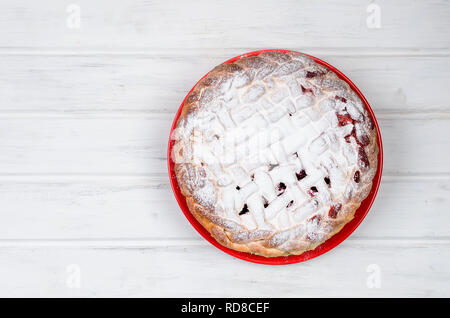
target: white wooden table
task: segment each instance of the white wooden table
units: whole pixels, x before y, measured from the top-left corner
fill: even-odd
[[[373,2],[357,0],[338,1],[274,0],[185,1],[163,0],[40,0],[2,0],[0,4],[0,296],[272,296],[283,297],[326,296],[450,296],[450,141],[450,1],[377,0]],[[201,238],[184,218],[171,192],[166,167],[166,148],[170,124],[182,99],[197,80],[214,66],[229,58],[245,52],[264,48],[283,48],[297,50],[317,56],[336,66],[351,78],[367,97],[380,123],[385,151],[385,163],[382,183],[376,202],[364,222],[346,241],[330,252],[306,263],[275,267],[247,263],[222,253]]]

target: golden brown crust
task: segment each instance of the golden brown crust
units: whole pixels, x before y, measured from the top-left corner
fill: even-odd
[[[378,146],[375,129],[371,127],[368,139],[364,141],[365,145],[361,146],[368,162],[368,166],[362,165],[360,171],[361,184],[357,191],[347,194],[351,198],[341,206],[337,216],[332,217],[325,215],[311,218],[308,222],[312,223],[316,222],[320,235],[311,234],[307,229],[308,223],[282,231],[271,229],[261,229],[251,230],[239,223],[216,212],[215,202],[206,201],[195,192],[200,184],[210,182],[202,166],[184,162],[175,164],[175,171],[182,194],[186,197],[186,201],[190,211],[205,229],[221,244],[227,247],[238,251],[256,254],[268,257],[284,256],[293,254],[298,255],[313,249],[341,230],[353,217],[355,212],[359,207],[363,199],[369,194],[377,165]],[[326,77],[321,75],[330,74],[330,70],[316,64],[310,59],[295,53],[282,53],[274,51],[270,51],[255,57],[244,57],[233,63],[222,64],[213,69],[207,76],[200,81],[186,99],[179,119],[177,123],[177,127],[183,126],[186,118],[195,113],[209,107],[217,96],[217,91],[227,91],[231,79],[243,86],[265,77],[269,74],[281,76],[303,69],[318,78],[314,84],[321,87],[341,90],[343,99],[359,101],[355,93],[349,89],[348,85],[333,75]],[[184,156],[187,149],[183,147],[174,148],[174,156]],[[372,125],[367,114],[357,120],[366,126]]]

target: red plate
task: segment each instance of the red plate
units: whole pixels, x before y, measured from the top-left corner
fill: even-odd
[[[167,157],[169,177],[174,194],[181,209],[188,220],[197,231],[208,241],[219,249],[237,258],[256,263],[274,265],[280,265],[296,263],[311,259],[327,252],[335,247],[347,238],[359,225],[367,214],[375,199],[381,180],[383,160],[383,152],[381,136],[379,126],[372,109],[366,99],[353,82],[337,69],[329,64],[315,57],[301,53],[313,59],[318,63],[327,67],[337,74],[338,77],[347,82],[364,103],[367,110],[377,130],[377,139],[379,147],[377,171],[373,180],[372,188],[368,196],[355,213],[354,218],[348,223],[336,234],[313,250],[307,251],[300,255],[294,255],[268,258],[248,253],[236,251],[223,246],[214,239],[210,234],[196,219],[191,213],[187,206],[185,198],[181,193],[174,171],[174,163],[171,159],[171,152],[174,142],[169,136],[168,153]],[[224,63],[231,63],[242,57],[251,56],[256,56],[263,52],[274,50],[261,50],[248,53],[232,58]],[[171,129],[171,134],[174,129],[184,104],[184,99],[176,114]],[[284,53],[289,52],[296,52],[288,50],[275,50]],[[186,97],[196,87],[194,86]]]

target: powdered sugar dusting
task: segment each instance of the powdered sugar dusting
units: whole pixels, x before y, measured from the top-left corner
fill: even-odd
[[[239,59],[235,64],[219,66],[212,72],[215,80],[208,80],[207,85],[200,82],[195,91],[200,97],[198,101],[185,105],[193,110],[179,120],[177,127],[172,136],[175,140],[172,156],[180,168],[177,177],[186,186],[186,190],[199,204],[208,208],[216,223],[226,226],[232,233],[232,239],[239,242],[266,240],[268,247],[296,248],[299,238],[309,245],[326,238],[329,207],[336,203],[343,205],[366,192],[366,185],[373,177],[376,164],[373,160],[373,154],[376,147],[375,134],[362,103],[345,82],[339,79],[335,74],[304,55],[293,53],[286,54],[267,52],[256,57]],[[361,182],[354,182],[355,171],[361,174]]]

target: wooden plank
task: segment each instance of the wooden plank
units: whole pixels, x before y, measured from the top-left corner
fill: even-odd
[[[200,238],[184,217],[175,200],[168,183],[168,178],[101,178],[97,179],[94,177],[87,180],[55,180],[32,182],[28,181],[18,182],[3,182],[0,186],[0,195],[2,203],[0,229],[0,239],[67,239],[136,238]]]
[[[206,52],[182,50],[175,53],[161,53],[161,55],[110,55],[106,56],[64,55],[4,55],[0,60],[0,93],[2,100],[0,111],[16,112],[21,111],[43,111],[56,113],[67,112],[122,111],[175,112],[186,94],[196,81],[217,64],[243,52],[239,50],[211,50]],[[450,110],[447,85],[450,80],[450,56],[424,57],[382,56],[339,56],[322,52],[320,57],[339,68],[351,78],[366,96],[376,112],[396,112]]]
[[[366,20],[374,14],[368,3],[354,0],[344,2],[326,1],[289,0],[283,1],[232,0],[225,2],[203,0],[194,2],[161,0],[155,1],[135,0],[131,1],[111,0],[94,1],[78,0],[75,8],[57,0],[34,1],[20,0],[1,3],[2,18],[0,22],[0,48],[53,48],[73,50],[96,48],[111,50],[118,48],[264,48],[268,46],[283,48],[329,47],[356,48],[366,47],[375,48],[450,48],[450,7],[448,1],[442,0],[412,2],[408,0],[393,1],[381,0],[376,2],[380,10],[380,28],[368,28]],[[80,11],[80,29],[76,20]]]
[[[140,114],[127,116],[120,114],[115,116],[101,118],[85,116],[65,117],[38,116],[12,117],[4,116],[0,118],[0,174],[109,174],[118,175],[165,174],[167,170],[166,163],[167,142],[173,114],[151,114],[147,116]],[[385,155],[384,174],[428,174],[449,173],[450,169],[447,162],[449,147],[448,130],[450,117],[444,115],[433,120],[425,119],[412,119],[402,116],[384,116],[379,118],[384,145]]]
[[[233,258],[208,245],[181,246],[127,249],[45,248],[1,249],[0,258],[1,265],[0,278],[2,285],[0,296],[48,296],[68,297],[72,296],[181,297],[335,297],[450,297],[448,260],[450,256],[450,246],[449,242],[377,241],[358,242],[348,241],[328,253],[308,262],[285,266],[269,266],[252,264]],[[379,285],[375,284],[379,276]]]
[[[185,218],[175,200],[167,176],[153,177],[71,177],[42,177],[32,181],[27,175],[20,180],[2,178],[0,185],[0,197],[2,203],[0,229],[0,247],[4,240],[13,240],[11,244],[20,244],[16,240],[74,240],[76,246],[78,239],[89,240],[116,240],[201,239]],[[450,237],[450,215],[446,213],[450,200],[449,192],[450,178],[439,179],[395,176],[384,179],[375,203],[366,219],[351,237],[356,239],[371,238],[441,238]]]
[[[67,19],[76,7],[56,0],[1,1],[0,38],[0,203],[0,296],[118,296],[253,297],[360,296],[449,297],[450,216],[447,212],[450,198],[450,169],[446,160],[449,154],[449,109],[447,87],[450,77],[450,2],[442,0],[422,2],[377,0],[381,13],[381,29],[369,29],[366,25],[368,3],[352,0],[346,2],[293,0],[279,1],[233,0],[221,3],[212,1],[80,0],[74,2],[81,10],[81,29],[69,28]],[[178,105],[196,80],[215,65],[234,55],[268,46],[295,49],[318,56],[339,68],[355,82],[372,104],[381,125],[385,152],[384,176],[378,197],[367,218],[349,239],[327,254],[309,262],[283,267],[262,266],[243,262],[224,254],[203,240],[184,218],[171,192],[166,173],[166,148],[170,125]],[[380,288],[368,288],[367,282],[373,269],[381,271]],[[80,272],[80,288],[75,284],[78,268]]]

